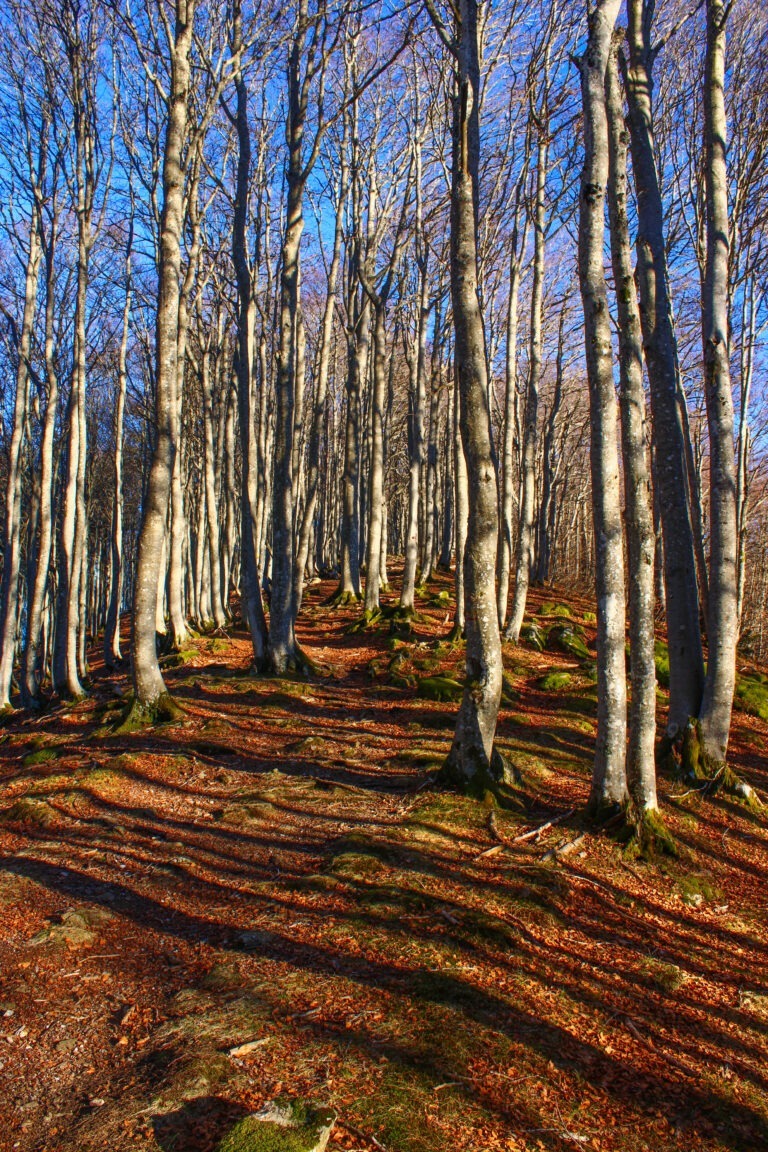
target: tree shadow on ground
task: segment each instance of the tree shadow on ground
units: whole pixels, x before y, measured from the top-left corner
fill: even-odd
[[[186,1102],[176,1110],[152,1117],[152,1128],[155,1139],[162,1152],[211,1152],[234,1124],[248,1114],[247,1110],[241,1105],[217,1096],[201,1096]]]

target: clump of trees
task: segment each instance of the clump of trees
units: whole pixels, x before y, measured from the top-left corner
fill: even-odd
[[[502,642],[520,643],[530,584],[594,587],[597,602],[598,730],[590,806],[596,814],[626,806],[635,822],[656,819],[654,629],[665,626],[671,679],[667,731],[710,766],[726,760],[738,652],[762,660],[768,648],[763,368],[767,319],[768,16],[745,1],[660,6],[649,0],[601,0],[588,5],[425,0],[423,6],[260,0],[168,0],[6,3],[1,19],[0,362],[2,565],[0,584],[0,707],[39,708],[50,695],[75,699],[89,689],[88,649],[99,635],[108,667],[130,658],[134,695],[130,724],[176,714],[162,677],[160,653],[183,647],[191,630],[223,629],[238,610],[249,629],[257,672],[310,672],[295,635],[305,584],[317,574],[338,580],[337,604],[359,603],[364,623],[379,618],[391,556],[404,557],[397,612],[404,623],[414,614],[415,592],[440,565],[456,571],[454,640],[465,640],[467,676],[445,778],[474,792],[499,785],[506,769],[494,746],[503,672]]]

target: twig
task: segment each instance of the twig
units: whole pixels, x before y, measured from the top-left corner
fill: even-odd
[[[541,862],[568,855],[576,849],[584,840],[586,834],[582,833],[574,839],[558,848],[551,849],[544,854],[541,858]]]
[[[527,832],[513,838],[512,843],[519,843],[532,838],[536,838],[553,826],[561,822],[574,814],[575,809],[572,809],[553,818],[540,826]]]
[[[374,1135],[366,1133],[348,1122],[337,1119],[337,1124],[352,1134],[365,1141],[371,1142],[381,1152],[389,1152],[386,1148]]]

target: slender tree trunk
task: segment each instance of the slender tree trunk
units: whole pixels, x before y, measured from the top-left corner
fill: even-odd
[[[656,696],[654,629],[654,525],[646,442],[646,415],[643,377],[642,332],[633,273],[627,209],[627,165],[628,135],[625,127],[615,45],[609,59],[606,78],[606,99],[609,134],[610,176],[608,190],[611,248],[619,327],[620,400],[629,582],[629,622],[631,669],[631,701],[627,773],[632,800],[638,815],[657,809],[655,760]]]
[[[544,438],[542,472],[542,492],[539,519],[539,538],[536,577],[536,581],[540,586],[550,582],[557,507],[555,489],[557,467],[556,467],[558,420],[563,398],[563,375],[565,304],[563,304],[559,320],[555,383],[552,405],[548,415]]]
[[[371,404],[371,446],[369,470],[369,495],[365,593],[364,609],[366,617],[373,615],[379,608],[380,586],[380,567],[382,532],[382,513],[384,498],[384,423],[387,387],[385,320],[385,300],[379,300],[374,304],[372,385]]]
[[[517,350],[518,304],[522,255],[526,247],[527,227],[518,253],[518,216],[519,208],[516,203],[512,232],[506,328],[504,435],[502,453],[502,463],[501,524],[498,561],[498,604],[499,626],[503,629],[507,615],[510,572],[512,552],[512,521],[514,498],[514,450],[516,430],[515,411],[517,380]]]
[[[609,143],[605,95],[606,73],[620,0],[600,0],[589,16],[589,36],[586,51],[580,62],[584,125],[585,160],[581,178],[579,234],[579,275],[584,314],[586,362],[590,397],[592,495],[596,557],[595,578],[597,608],[598,731],[589,807],[596,815],[607,807],[622,804],[626,798],[626,716],[624,572],[617,435],[617,410],[612,363],[611,330],[603,260],[605,193],[609,170]]]
[[[10,691],[16,647],[21,540],[22,468],[29,390],[29,366],[36,309],[41,253],[39,207],[35,198],[30,224],[25,283],[25,299],[17,350],[16,386],[10,444],[3,530],[2,579],[0,586],[0,710],[10,709]]]
[[[636,275],[639,291],[645,357],[649,378],[653,424],[655,483],[659,490],[664,543],[665,594],[670,666],[670,700],[668,724],[670,734],[683,729],[690,717],[699,714],[704,679],[694,545],[688,499],[684,438],[678,402],[679,374],[677,347],[672,321],[664,230],[664,215],[656,161],[653,130],[651,25],[653,5],[649,0],[627,0],[629,62],[623,67],[629,114],[628,120],[638,216]]]
[[[299,43],[298,38],[292,47],[289,66],[289,107],[286,223],[283,241],[280,283],[279,342],[276,389],[276,417],[273,474],[272,529],[272,576],[268,657],[270,669],[277,675],[282,675],[296,664],[299,657],[294,634],[293,599],[293,515],[294,511],[293,458],[294,414],[297,384],[296,373],[296,328],[300,303],[300,242],[303,229],[303,197],[302,144],[306,109],[300,96]]]
[[[38,705],[45,661],[45,641],[43,635],[44,609],[48,588],[53,532],[54,443],[58,405],[58,380],[55,356],[54,324],[55,316],[55,254],[58,231],[58,205],[54,202],[47,240],[44,244],[46,293],[44,353],[47,395],[40,450],[40,532],[36,550],[37,560],[33,585],[29,593],[27,631],[21,680],[22,702],[26,708]]]
[[[345,201],[348,188],[347,139],[347,120],[345,116],[341,153],[341,164],[337,195],[333,251],[328,275],[327,292],[320,338],[317,379],[309,441],[307,479],[304,510],[298,538],[296,562],[294,573],[294,617],[298,615],[301,605],[311,537],[315,522],[320,471],[320,453],[327,398],[331,358],[336,291],[341,257]]]
[[[714,762],[725,762],[735,685],[735,665],[738,634],[736,471],[734,452],[734,422],[729,360],[729,244],[728,179],[726,157],[727,128],[724,95],[727,8],[722,0],[707,0],[707,45],[704,88],[705,132],[706,224],[707,246],[702,308],[705,388],[710,446],[710,585],[708,628],[708,664],[700,717],[702,739],[705,752]]]
[[[502,658],[495,585],[498,521],[497,481],[492,448],[484,331],[477,284],[477,237],[480,143],[479,107],[480,75],[476,0],[458,0],[455,45],[455,71],[451,203],[451,285],[455,333],[455,362],[459,388],[461,437],[466,458],[469,496],[468,530],[464,561],[466,609],[466,682],[451,749],[444,771],[446,778],[473,792],[482,792],[490,781],[504,774],[500,756],[493,750],[502,683]]]
[[[419,511],[422,475],[424,463],[424,416],[426,391],[425,382],[427,332],[427,321],[429,309],[429,283],[427,275],[427,256],[426,249],[418,261],[419,275],[419,289],[415,344],[410,356],[410,366],[409,476],[408,519],[403,580],[399,607],[406,613],[413,613],[419,546]],[[419,187],[419,176],[417,171],[417,190]]]
[[[181,263],[180,243],[183,220],[184,188],[183,151],[187,126],[187,106],[190,78],[190,56],[193,34],[195,0],[176,0],[174,40],[170,47],[170,94],[163,162],[163,203],[160,231],[159,287],[156,324],[155,423],[155,442],[138,546],[134,596],[132,661],[136,709],[151,714],[167,705],[167,691],[159,666],[156,647],[156,615],[172,474],[177,446],[174,434],[178,344],[178,323]]]
[[[248,93],[242,71],[239,67],[236,72],[238,159],[232,247],[238,290],[236,371],[241,451],[241,599],[243,616],[251,635],[254,670],[263,671],[266,666],[267,628],[262,602],[258,562],[258,511],[255,498],[257,454],[253,443],[254,423],[253,403],[254,395],[253,381],[255,318],[251,271],[247,256],[248,195],[251,160]],[[239,52],[242,42],[242,25],[241,8],[238,1],[234,11],[233,51]],[[266,380],[262,378],[262,390],[266,395]]]
[[[458,379],[456,379],[454,389],[454,426],[453,430],[456,518],[455,595],[455,618],[450,637],[455,640],[463,639],[465,635],[466,616],[465,610],[464,561],[466,547],[469,505],[469,499],[466,461],[461,437],[460,420],[460,399],[458,391]]]
[[[114,489],[110,546],[110,593],[104,637],[104,659],[106,667],[113,667],[121,662],[120,635],[120,616],[124,587],[123,554],[123,432],[127,378],[127,352],[132,295],[131,256],[133,233],[133,215],[131,215],[125,262],[125,297],[122,332],[118,368],[118,379],[114,425],[115,447],[114,468]]]
[[[535,469],[538,432],[538,415],[539,395],[542,366],[542,318],[545,257],[546,206],[545,199],[548,158],[548,129],[545,115],[538,129],[536,200],[534,220],[534,256],[531,307],[529,368],[526,396],[523,445],[522,484],[513,599],[506,638],[517,645],[523,621],[534,555],[534,538],[536,475]]]

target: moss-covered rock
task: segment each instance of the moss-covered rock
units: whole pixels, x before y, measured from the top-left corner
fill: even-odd
[[[464,687],[458,680],[446,675],[435,675],[422,678],[417,685],[417,695],[427,699],[442,702],[459,701],[463,695]]]
[[[591,655],[586,644],[582,631],[577,625],[555,625],[547,631],[547,648],[565,653],[574,657],[579,660],[590,661]]]
[[[258,1113],[252,1114],[237,1122],[217,1145],[216,1152],[324,1152],[335,1121],[335,1115],[331,1110],[295,1100],[280,1099],[269,1103]]]
[[[562,671],[551,671],[539,679],[537,683],[542,690],[556,692],[570,685],[572,681],[572,674]]]
[[[536,650],[540,652],[544,649],[546,641],[546,635],[540,626],[535,621],[523,625],[520,632],[520,640],[528,644]]]

